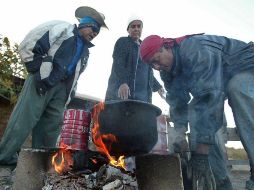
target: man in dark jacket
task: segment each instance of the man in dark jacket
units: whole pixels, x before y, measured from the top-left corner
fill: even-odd
[[[129,18],[127,29],[129,36],[127,37],[122,37],[118,39],[115,45],[113,53],[113,63],[110,77],[109,78],[107,90],[105,99],[106,101],[110,100],[131,99],[139,100],[147,102],[152,102],[152,93],[157,91],[162,97],[164,90],[157,80],[154,78],[152,68],[146,64],[141,61],[139,54],[139,49],[141,41],[140,39],[142,31],[143,26],[143,22],[137,17]]]
[[[75,89],[79,77],[86,67],[89,54],[89,48],[94,46],[91,42],[99,33],[101,27],[106,27],[104,20],[104,16],[93,8],[84,6],[76,9],[75,15],[79,22],[78,26],[62,21],[51,21],[38,26],[30,32],[28,34],[19,46],[19,52],[22,60],[25,64],[28,72],[29,73],[24,85],[18,101],[13,111],[4,134],[1,140],[0,147],[0,165],[15,165],[17,161],[17,153],[28,136],[32,131],[32,148],[49,148],[55,147],[60,130],[61,123],[63,119],[63,112],[65,107],[69,102]]]
[[[161,77],[164,82],[167,93],[167,101],[170,106],[171,116],[176,128],[180,129],[184,132],[187,127],[188,122],[190,122],[190,127],[194,127],[197,132],[196,137],[197,146],[195,152],[192,153],[192,162],[197,174],[207,176],[211,174],[208,158],[209,146],[215,144],[215,133],[221,127],[223,122],[224,100],[227,98],[232,109],[236,125],[238,129],[241,140],[248,154],[252,166],[254,162],[254,150],[253,146],[254,142],[254,112],[253,108],[254,104],[254,46],[252,42],[248,43],[233,39],[221,36],[209,35],[190,35],[174,39],[168,38],[163,38],[153,35],[146,38],[141,45],[141,55],[142,59],[156,69],[161,71]],[[250,178],[245,185],[247,189],[254,190],[254,173],[252,169]]]

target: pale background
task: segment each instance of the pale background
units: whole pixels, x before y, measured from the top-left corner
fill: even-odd
[[[124,1],[118,0],[43,0],[5,0],[1,2],[0,19],[0,34],[7,37],[13,42],[20,43],[26,34],[34,27],[43,22],[51,20],[64,20],[73,23],[77,23],[74,14],[75,9],[80,6],[90,6],[105,14],[109,30],[102,30],[99,35],[93,42],[96,46],[92,47],[88,66],[84,73],[80,77],[78,85],[78,93],[84,94],[102,99],[104,99],[108,78],[111,70],[112,60],[112,53],[115,41],[120,37],[127,35],[126,27],[128,18],[133,15],[136,15],[143,19],[144,25],[142,39],[148,35],[155,34],[165,37],[176,37],[187,34],[199,33],[204,32],[208,34],[224,35],[228,37],[240,39],[247,42],[254,40],[254,0],[158,0],[154,1],[144,0],[128,0]],[[157,93],[153,93],[153,103],[162,109],[163,113],[167,113],[168,107],[164,100],[161,99]],[[230,109],[226,103],[226,114],[228,122],[228,126],[233,127],[235,126]],[[230,143],[227,145],[236,147],[240,146],[239,143]],[[160,81],[159,74],[155,72],[156,78]]]

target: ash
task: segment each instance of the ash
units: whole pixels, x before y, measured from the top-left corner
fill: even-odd
[[[121,169],[113,167],[107,164],[100,167],[97,172],[91,172],[90,170],[86,170],[78,172],[68,172],[63,174],[59,174],[55,172],[49,172],[45,173],[44,186],[41,190],[100,190],[138,190],[138,188],[135,173],[132,171],[125,171]]]

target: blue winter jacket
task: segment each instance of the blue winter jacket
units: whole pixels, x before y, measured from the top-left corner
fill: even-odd
[[[80,74],[83,72],[86,66],[89,55],[89,48],[93,46],[93,44],[85,40],[85,45],[82,52],[79,60],[76,66],[75,72],[70,76],[67,75],[67,69],[73,58],[76,53],[77,49],[77,39],[79,32],[76,25],[71,24],[63,21],[51,21],[40,25],[28,33],[24,40],[22,42],[19,47],[19,52],[22,60],[25,64],[28,72],[36,75],[36,80],[41,80],[48,89],[52,88],[54,86],[61,81],[65,81],[67,88],[67,94],[70,94],[76,88],[76,84]],[[69,98],[70,101],[70,95]]]

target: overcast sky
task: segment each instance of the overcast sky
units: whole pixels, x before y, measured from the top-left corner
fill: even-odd
[[[151,34],[157,34],[166,37],[176,37],[187,34],[199,33],[203,32],[209,34],[222,35],[243,40],[247,42],[254,40],[254,0],[152,0],[94,0],[19,0],[5,0],[1,2],[0,19],[0,34],[7,37],[13,42],[20,43],[26,34],[34,27],[43,22],[51,20],[64,20],[73,23],[77,23],[74,14],[75,9],[80,6],[91,6],[104,14],[109,30],[103,30],[93,42],[96,46],[91,49],[89,64],[87,68],[80,78],[77,92],[104,99],[108,78],[111,70],[112,60],[112,53],[115,41],[120,37],[127,35],[126,27],[128,18],[133,15],[137,15],[143,19],[144,25],[142,39]],[[168,108],[167,104],[154,92],[153,102],[165,112]],[[234,125],[231,116],[231,112],[227,111],[229,125]],[[158,73],[156,73],[157,80],[159,78]]]

